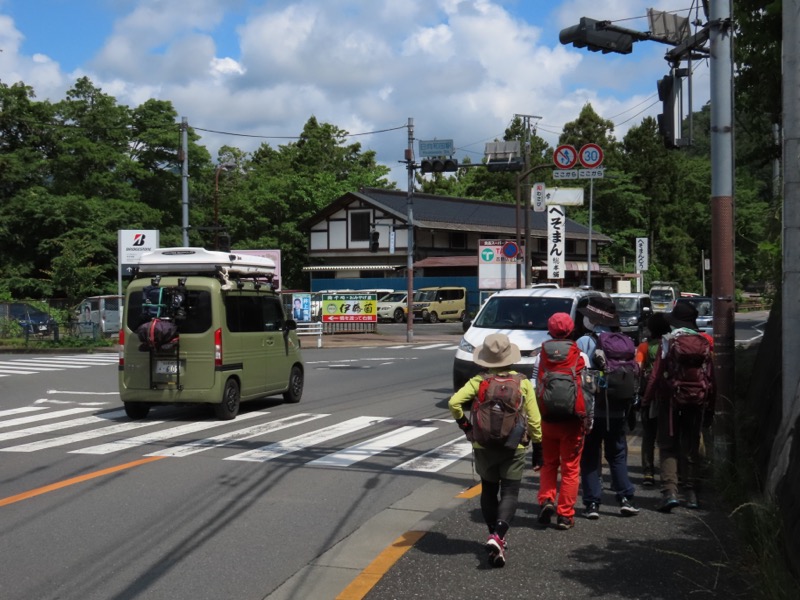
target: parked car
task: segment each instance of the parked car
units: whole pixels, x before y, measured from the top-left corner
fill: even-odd
[[[378,304],[377,313],[379,321],[392,321],[399,323],[406,321],[408,309],[407,296],[407,291],[394,291],[379,299]]]
[[[4,302],[0,304],[0,320],[16,322],[22,329],[26,335],[33,335],[39,337],[47,337],[53,335],[57,328],[57,322],[46,312],[26,302]]]
[[[611,296],[616,308],[620,321],[620,329],[632,338],[636,344],[639,344],[645,336],[645,331],[648,317],[652,314],[652,306],[650,296],[642,293],[613,293]]]
[[[676,303],[686,303],[690,304],[696,308],[698,312],[698,316],[696,320],[699,330],[713,335],[713,301],[711,297],[696,296],[691,297],[683,297],[678,299]]]
[[[463,287],[446,287],[435,287],[421,288],[415,295],[412,305],[415,319],[421,319],[425,322],[436,323],[440,321],[455,320],[463,320],[466,313],[466,302],[467,290]]]
[[[502,290],[494,294],[484,303],[462,338],[454,358],[453,373],[453,385],[455,390],[459,389],[472,377],[485,369],[474,363],[473,356],[476,347],[484,343],[486,336],[495,333],[505,333],[521,350],[521,360],[511,368],[531,378],[535,360],[541,348],[541,343],[550,338],[547,328],[548,317],[557,312],[567,312],[574,320],[579,307],[586,306],[592,296],[609,297],[606,293],[596,290],[577,288],[530,288]]]
[[[667,313],[671,312],[674,307],[676,301],[681,295],[680,288],[676,282],[660,281],[654,281],[651,286],[649,294],[652,303],[652,307],[655,312],[663,312]]]
[[[102,295],[89,297],[82,300],[73,310],[74,317],[77,324],[77,330],[81,336],[90,337],[100,336],[107,337],[117,335],[120,329],[121,315],[125,297],[118,295]]]

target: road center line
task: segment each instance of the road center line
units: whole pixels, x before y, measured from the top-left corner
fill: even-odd
[[[165,457],[157,456],[144,458],[117,466],[89,473],[44,486],[2,499],[0,499],[0,507],[8,505],[66,487],[80,483],[99,477],[152,462],[163,459]]]

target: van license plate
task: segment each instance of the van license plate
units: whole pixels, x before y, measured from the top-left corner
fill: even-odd
[[[178,366],[176,361],[157,361],[156,368],[156,373],[161,374],[172,375],[177,374],[178,370]],[[181,361],[181,373],[183,373],[184,369],[183,361]]]

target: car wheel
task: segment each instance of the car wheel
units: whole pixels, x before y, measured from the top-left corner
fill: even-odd
[[[394,321],[397,323],[402,323],[405,319],[405,314],[403,310],[399,308],[394,311]]]
[[[237,416],[240,405],[240,391],[239,386],[235,379],[227,379],[223,392],[222,401],[218,404],[214,405],[214,412],[216,417],[220,420],[232,420]]]
[[[302,368],[295,364],[292,368],[289,380],[289,386],[286,392],[283,393],[284,401],[288,403],[297,403],[301,400],[304,384],[304,374]]]
[[[439,319],[438,315],[435,311],[431,311],[433,312],[430,312],[428,321],[431,323],[438,323]]]
[[[124,409],[126,414],[130,419],[137,420],[143,419],[148,415],[150,408],[148,404],[141,402],[124,402]]]

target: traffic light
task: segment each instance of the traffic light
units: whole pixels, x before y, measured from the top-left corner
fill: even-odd
[[[665,147],[670,148],[678,148],[681,135],[681,95],[682,79],[670,73],[657,82],[658,95],[663,104],[663,112],[657,116],[659,132],[663,138]]]
[[[586,48],[591,51],[601,51],[605,54],[610,52],[625,54],[632,53],[633,36],[622,32],[605,29],[602,23],[590,18],[582,17],[579,24],[561,30],[559,34],[559,40],[561,44],[566,45],[571,44],[578,48]]]
[[[501,159],[489,160],[486,164],[488,172],[505,172],[522,171],[524,167],[524,162],[519,156],[511,159]]]
[[[370,234],[369,251],[373,253],[378,252],[379,246],[379,241],[380,233],[375,229],[371,229]]]
[[[429,173],[454,172],[458,170],[458,160],[451,158],[438,157],[436,158],[427,158],[421,161],[421,170],[422,174]]]

